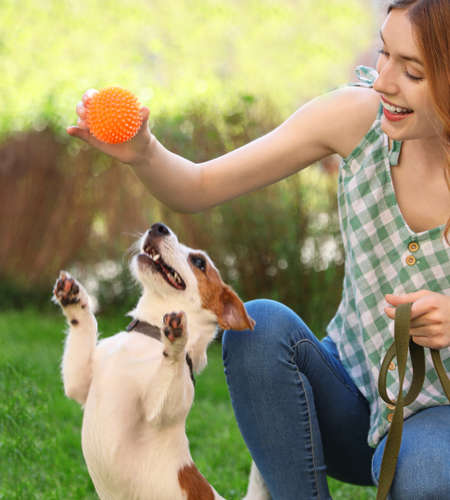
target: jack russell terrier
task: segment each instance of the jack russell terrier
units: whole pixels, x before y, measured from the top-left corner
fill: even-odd
[[[193,250],[179,243],[175,234],[163,224],[157,222],[146,232],[137,244],[137,254],[131,260],[131,271],[142,286],[142,295],[130,315],[133,319],[126,331],[98,341],[96,320],[86,290],[65,272],[61,272],[54,289],[54,301],[60,304],[69,324],[62,365],[65,394],[84,406],[82,430],[82,448],[87,467],[99,497],[106,500],[210,500],[222,498],[199,472],[192,460],[185,431],[185,422],[194,398],[193,374],[201,371],[207,364],[206,351],[219,326],[224,329],[253,329],[254,322],[247,314],[243,304],[235,292],[223,282],[211,259],[203,251]]]

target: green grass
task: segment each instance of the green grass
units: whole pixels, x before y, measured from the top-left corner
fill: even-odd
[[[82,412],[78,404],[64,397],[60,373],[60,363],[63,345],[65,324],[62,315],[25,311],[0,311],[0,499],[10,500],[53,499],[97,499],[82,457],[80,439]],[[219,345],[215,344],[210,347],[208,367],[197,380],[195,402],[188,419],[187,430],[193,457],[200,470],[224,497],[231,500],[242,498],[246,488],[250,459],[235,422],[224,378]],[[375,489],[349,486],[330,479],[330,489],[334,499],[363,500],[375,498]],[[100,318],[99,323],[100,330],[108,336],[128,324],[126,318]]]

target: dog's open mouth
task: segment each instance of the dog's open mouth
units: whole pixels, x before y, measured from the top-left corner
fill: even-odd
[[[159,252],[153,247],[147,244],[144,249],[144,253],[140,253],[138,256],[138,261],[151,265],[153,269],[160,273],[167,282],[173,287],[179,290],[183,290],[186,288],[186,284],[177,271],[170,266],[164,262]]]

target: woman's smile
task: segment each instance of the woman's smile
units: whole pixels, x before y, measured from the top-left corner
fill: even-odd
[[[381,95],[381,99],[383,107],[383,111],[384,115],[388,120],[393,121],[399,121],[404,119],[408,117],[414,111],[409,108],[401,107],[390,102],[385,98]]]

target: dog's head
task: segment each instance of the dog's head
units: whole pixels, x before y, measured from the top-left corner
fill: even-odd
[[[173,303],[179,303],[209,311],[215,315],[218,324],[221,328],[238,330],[253,329],[254,322],[247,314],[242,302],[234,291],[223,282],[218,271],[209,257],[204,251],[192,249],[180,243],[175,235],[168,227],[161,223],[156,223],[144,234],[138,243],[138,252],[132,260],[131,267],[133,274],[142,285],[144,290],[167,300],[168,308]]]

